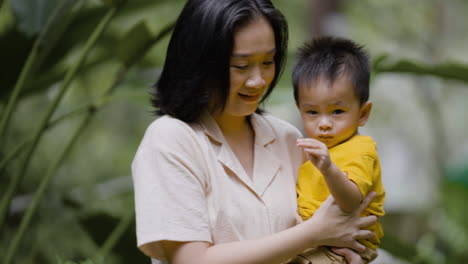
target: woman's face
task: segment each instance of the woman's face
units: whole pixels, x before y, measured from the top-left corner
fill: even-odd
[[[252,114],[257,108],[263,94],[267,89],[275,76],[275,63],[274,58],[276,50],[275,47],[275,38],[273,30],[268,21],[264,17],[259,17],[250,23],[238,29],[234,36],[234,42],[233,49],[230,61],[230,89],[228,99],[224,110],[223,115],[241,117]]]

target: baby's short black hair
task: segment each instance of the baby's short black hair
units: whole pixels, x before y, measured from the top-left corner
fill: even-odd
[[[296,56],[296,61],[293,70],[292,78],[294,90],[294,97],[297,105],[299,104],[298,91],[300,85],[313,82],[320,78],[324,78],[332,83],[340,76],[346,76],[351,79],[356,95],[360,102],[362,104],[368,101],[369,95],[370,65],[368,53],[364,50],[363,46],[357,44],[350,40],[336,37],[321,37],[304,44],[299,50]]]

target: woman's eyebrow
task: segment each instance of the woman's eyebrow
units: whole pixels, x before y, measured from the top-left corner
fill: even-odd
[[[253,55],[253,54],[238,53],[234,53],[233,52],[232,57],[249,57]],[[275,48],[271,50],[267,52],[265,53],[267,54],[272,54],[276,52],[276,48]]]

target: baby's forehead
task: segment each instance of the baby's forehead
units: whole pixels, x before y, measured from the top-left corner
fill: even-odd
[[[341,98],[346,98],[347,101],[352,101],[356,100],[358,102],[360,101],[357,95],[356,90],[354,84],[350,78],[345,77],[341,77],[337,79],[333,80],[329,78],[325,78],[318,78],[308,81],[304,80],[299,83],[299,97],[307,96],[320,98],[324,96],[328,98],[334,98],[337,100]]]
[[[350,77],[346,75],[340,75],[333,78],[324,74],[319,76],[301,79],[298,86],[299,90],[307,90],[328,89],[332,90],[338,88],[348,90],[354,93],[355,91],[355,87],[354,83]]]

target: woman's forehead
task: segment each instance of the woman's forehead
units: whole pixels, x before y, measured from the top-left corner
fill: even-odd
[[[241,56],[250,56],[258,54],[264,54],[273,53],[276,51],[275,42],[275,37],[273,29],[269,22],[263,17],[260,17],[238,29],[234,35],[233,51],[232,52],[233,56],[243,57]]]

